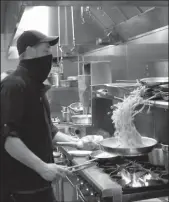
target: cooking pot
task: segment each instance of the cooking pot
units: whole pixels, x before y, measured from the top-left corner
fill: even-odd
[[[63,73],[52,73],[48,76],[48,80],[50,84],[56,87],[59,87],[60,85],[60,80],[63,79]]]
[[[73,124],[78,125],[91,125],[92,123],[92,116],[90,114],[86,115],[82,114],[80,115],[74,115],[71,117],[72,121]]]
[[[65,122],[70,122],[71,120],[70,112],[66,111],[61,110],[63,111],[61,111],[62,115],[62,121]]]
[[[163,153],[162,148],[155,148],[148,154],[149,162],[154,165],[164,166],[165,161],[164,163],[164,157]]]
[[[169,173],[169,164],[168,166],[169,162],[169,145],[161,144],[164,158],[165,170],[166,168],[167,173]]]

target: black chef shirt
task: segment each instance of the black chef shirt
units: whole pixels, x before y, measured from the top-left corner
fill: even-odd
[[[28,148],[36,155],[45,162],[49,163],[53,162],[53,155],[52,140],[53,136],[58,132],[57,128],[53,126],[51,121],[50,116],[49,104],[45,95],[45,87],[43,84],[39,84],[30,79],[26,68],[19,66],[16,71],[9,76],[4,79],[1,83],[1,125],[0,136],[1,158],[1,185],[3,189],[3,193],[9,191],[11,192],[21,190],[33,190],[45,187],[50,186],[50,183],[45,180],[37,173],[33,170],[16,160],[9,155],[4,148],[5,141],[8,136],[19,137]]]

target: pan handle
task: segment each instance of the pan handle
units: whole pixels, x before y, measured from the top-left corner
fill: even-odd
[[[56,145],[61,146],[72,146],[75,147],[73,146],[77,147],[78,146],[77,142],[56,142]]]

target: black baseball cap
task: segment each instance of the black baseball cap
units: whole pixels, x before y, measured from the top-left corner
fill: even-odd
[[[35,30],[27,30],[29,31],[24,31],[19,37],[17,41],[17,46],[18,54],[21,55],[24,51],[25,53],[26,48],[30,46],[31,47],[43,42],[47,42],[51,45],[49,46],[53,46],[57,44],[59,40],[59,37],[57,36],[47,36],[40,32]]]

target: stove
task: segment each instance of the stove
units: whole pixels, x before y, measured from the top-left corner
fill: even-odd
[[[102,171],[108,174],[112,180],[116,182],[122,187],[123,193],[124,194],[130,194],[140,192],[155,190],[160,190],[164,189],[169,186],[169,175],[163,166],[156,166],[147,161],[145,157],[139,157],[135,158],[123,158],[118,161],[115,163],[110,162],[98,163],[98,167],[102,169]]]
[[[134,157],[129,157],[121,158],[115,161],[103,161],[97,162],[97,165],[88,169],[76,172],[74,175],[67,178],[69,184],[74,190],[74,194],[76,197],[71,201],[84,202],[127,202],[164,197],[168,196],[169,190],[169,175],[166,171],[164,166],[156,166],[151,164],[148,159],[148,155],[144,156]],[[64,155],[67,160],[67,166],[82,164],[81,163],[85,162],[88,158],[83,157],[79,157],[73,158],[69,156],[66,149],[62,148],[61,151]]]

